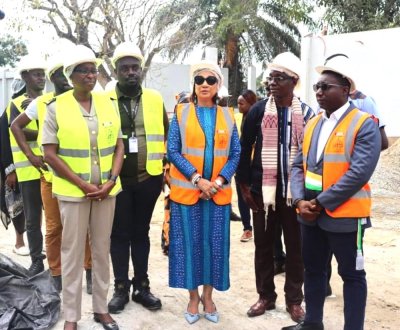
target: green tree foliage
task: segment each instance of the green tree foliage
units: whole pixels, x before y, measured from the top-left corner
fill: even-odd
[[[330,28],[328,32],[339,33],[354,32],[361,31],[396,27],[400,27],[400,0],[354,0],[350,1],[342,0],[317,0],[316,5],[326,7],[326,11],[323,18],[324,24]]]
[[[183,54],[186,54],[199,45],[208,45],[217,47],[219,51],[219,57],[224,66],[229,69],[229,91],[235,100],[245,86],[244,81],[245,72],[253,57],[260,61],[269,61],[277,54],[284,51],[291,51],[299,56],[300,49],[300,34],[297,23],[313,24],[312,20],[307,16],[311,9],[301,0],[288,1],[280,0],[202,0],[198,1],[190,0],[176,0],[165,6],[164,10],[159,12],[158,19],[159,24],[165,27],[171,22],[177,27],[170,38],[170,43],[165,55],[174,60]]]
[[[7,35],[0,38],[0,67],[8,65],[14,67],[21,57],[27,54],[27,49],[25,44],[20,40],[18,40],[9,35]]]

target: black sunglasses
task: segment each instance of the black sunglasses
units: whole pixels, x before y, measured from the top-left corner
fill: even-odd
[[[194,81],[196,85],[201,85],[206,81],[208,85],[212,86],[213,85],[216,83],[217,83],[218,79],[214,76],[209,76],[205,78],[202,76],[195,76]]]
[[[313,87],[314,92],[317,92],[320,88],[323,91],[325,91],[331,88],[332,87],[346,87],[343,85],[336,84],[332,84],[321,82],[320,83],[314,84]]]

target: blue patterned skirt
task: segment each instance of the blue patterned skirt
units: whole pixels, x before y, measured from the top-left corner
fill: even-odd
[[[184,288],[189,290],[193,290],[202,285],[210,285],[220,291],[225,291],[230,287],[229,276],[230,222],[230,205],[219,206],[212,201],[199,200],[199,202],[194,205],[189,206],[176,203],[171,200],[170,235],[169,260],[169,287]]]

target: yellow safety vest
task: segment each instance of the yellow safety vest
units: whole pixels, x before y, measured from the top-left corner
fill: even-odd
[[[37,142],[41,151],[42,151],[42,143],[43,127],[45,115],[47,111],[47,103],[52,100],[55,96],[54,97],[54,92],[49,92],[37,98],[37,107],[38,125],[39,123],[38,131]],[[47,182],[52,182],[52,172],[50,171],[42,171],[44,177]]]
[[[163,109],[163,100],[161,94],[155,90],[146,88],[143,88],[141,100],[143,105],[143,111],[144,125],[146,137],[147,158],[146,163],[146,171],[153,176],[160,175],[163,171],[163,161],[165,150],[164,124],[163,120],[164,116]],[[118,105],[116,92],[115,89],[107,93],[114,102]]]
[[[70,168],[73,172],[81,177],[85,181],[90,182],[91,177],[90,134],[86,121],[82,115],[80,107],[73,95],[73,91],[68,91],[56,97],[55,104],[56,121],[58,126],[57,136],[59,143],[57,154]],[[106,95],[102,94],[92,93],[92,98],[98,121],[97,144],[100,162],[101,178],[101,182],[104,183],[109,179],[111,172],[114,153],[120,129],[120,122],[119,115],[116,111],[111,101]],[[84,192],[74,184],[54,173],[53,180],[53,194],[57,196],[80,197],[85,197]],[[109,195],[116,195],[121,188],[119,179]]]
[[[35,180],[40,178],[40,174],[39,170],[34,167],[19,147],[11,130],[9,128],[10,144],[14,163],[18,180],[20,182]],[[25,99],[27,99],[27,95],[21,95],[10,102],[6,110],[9,122],[11,124],[10,120],[11,112],[11,104],[13,103],[19,112],[23,114],[22,104]],[[35,155],[41,155],[40,149],[36,141],[26,141]],[[34,131],[38,131],[37,122],[32,120],[26,127],[26,128]]]

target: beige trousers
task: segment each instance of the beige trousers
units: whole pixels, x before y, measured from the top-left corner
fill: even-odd
[[[81,319],[82,281],[82,265],[84,260],[85,252],[86,235],[89,231],[90,242],[92,254],[92,288],[93,292],[92,299],[93,312],[98,313],[108,313],[107,302],[107,295],[110,281],[109,264],[110,238],[114,214],[115,204],[115,198],[108,198],[102,201],[89,201],[75,202],[59,201],[62,225],[63,225],[61,249],[63,309],[65,321],[76,322]]]
[[[61,219],[58,200],[52,196],[52,183],[45,180],[44,177],[41,177],[41,194],[45,217],[46,232],[45,236],[46,254],[49,267],[52,276],[57,276],[61,275],[61,250],[62,228]],[[89,240],[89,236],[87,235],[85,250],[84,268],[87,270],[92,268],[91,259],[91,254]]]

